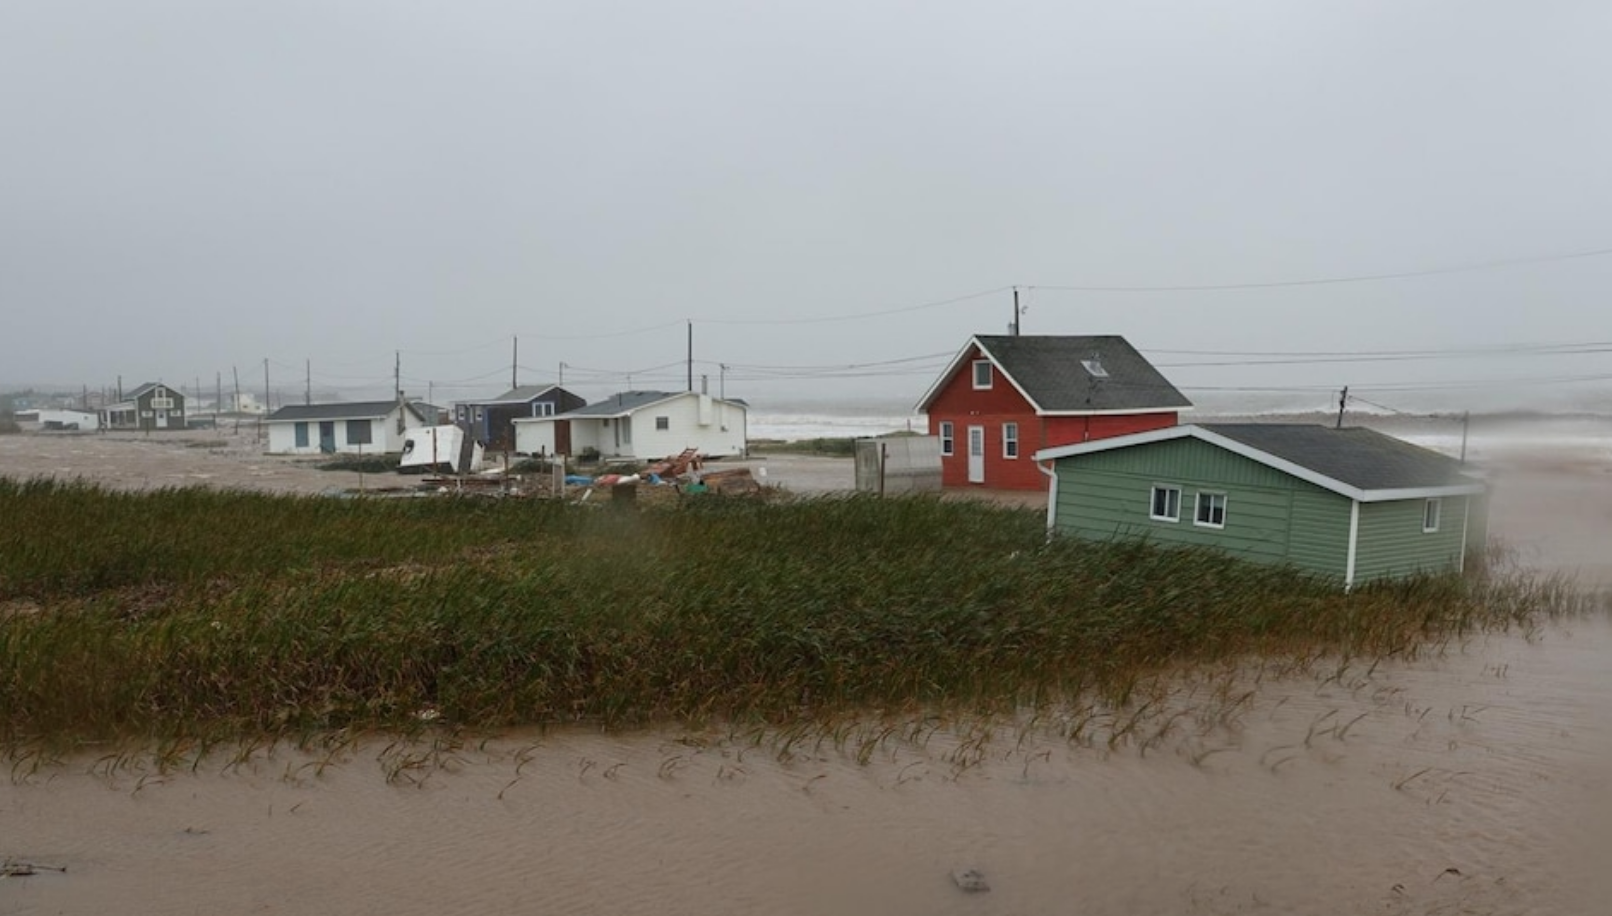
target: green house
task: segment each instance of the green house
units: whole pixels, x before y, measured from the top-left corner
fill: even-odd
[[[1461,571],[1468,548],[1480,548],[1485,538],[1485,484],[1466,474],[1454,459],[1368,429],[1273,423],[1188,425],[1043,450],[1034,457],[1052,477],[1047,520],[1051,529],[1087,538],[1144,537],[1156,543],[1213,547],[1246,559],[1283,564],[1337,579],[1346,586],[1430,571]]]

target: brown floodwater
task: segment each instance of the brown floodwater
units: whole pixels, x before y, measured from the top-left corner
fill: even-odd
[[[1471,640],[1436,657],[1283,675],[1245,671],[1180,681],[1110,747],[1134,711],[1101,716],[1070,741],[1070,725],[1089,714],[997,726],[983,741],[979,723],[908,722],[880,742],[845,736],[838,742],[668,730],[607,735],[578,731],[504,735],[486,742],[395,745],[369,738],[320,769],[321,753],[279,749],[234,766],[226,754],[165,776],[141,761],[109,769],[91,754],[0,783],[0,857],[66,867],[67,871],[0,880],[0,914],[248,913],[891,914],[1594,913],[1588,877],[1612,862],[1604,838],[1606,713],[1612,690],[1612,624],[1590,620]],[[983,872],[991,890],[965,894],[949,875],[969,867]]]

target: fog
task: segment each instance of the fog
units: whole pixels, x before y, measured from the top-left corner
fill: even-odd
[[[1019,285],[1025,333],[1124,333],[1183,387],[1378,388],[1380,399],[1490,378],[1524,398],[1585,400],[1612,372],[1609,353],[1466,353],[1404,359],[1249,366],[1245,352],[1450,350],[1612,340],[1612,255],[1611,121],[1598,115],[1612,66],[1603,49],[1612,9],[1600,4],[1393,3],[901,4],[537,4],[510,2],[103,2],[5,4],[0,14],[0,384],[105,385],[242,378],[301,393],[306,359],[320,393],[390,392],[396,358],[406,390],[440,399],[497,393],[511,381],[511,337],[519,336],[519,381],[565,380],[584,394],[685,383],[686,321],[694,321],[696,373],[752,399],[914,399],[969,334],[1003,332]],[[1092,291],[1089,287],[1255,287]]]

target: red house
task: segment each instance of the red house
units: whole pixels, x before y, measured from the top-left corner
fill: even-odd
[[[921,400],[917,408],[929,416],[929,433],[941,439],[943,486],[1046,490],[1049,481],[1030,457],[1040,449],[1175,426],[1180,410],[1192,408],[1190,402],[1121,336],[975,336],[966,344]]]

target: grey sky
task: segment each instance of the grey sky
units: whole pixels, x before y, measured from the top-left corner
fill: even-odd
[[[0,5],[0,381],[98,385],[158,378],[179,384],[236,366],[258,381],[264,356],[289,389],[310,356],[318,387],[385,384],[398,348],[411,392],[436,379],[439,397],[492,393],[508,380],[508,335],[519,332],[527,381],[570,365],[628,370],[682,359],[681,328],[563,341],[696,318],[700,359],[755,366],[858,363],[954,350],[971,332],[1000,332],[1010,316],[1007,294],[864,321],[811,324],[713,324],[859,313],[913,305],[1007,285],[1147,285],[1225,283],[1420,269],[1612,246],[1612,126],[1600,97],[1612,74],[1604,48],[1612,7],[1596,3],[1407,2],[648,4],[102,1]],[[1026,332],[1124,333],[1143,349],[1336,350],[1612,339],[1612,256],[1399,282],[1194,294],[1027,292]],[[1612,354],[1551,359],[1167,370],[1182,385],[1293,385],[1612,373]],[[774,399],[813,394],[917,396],[925,374],[821,382],[751,382],[737,369],[729,393]],[[672,384],[675,369],[637,377],[635,385]],[[584,394],[621,386],[622,380],[593,377]]]

